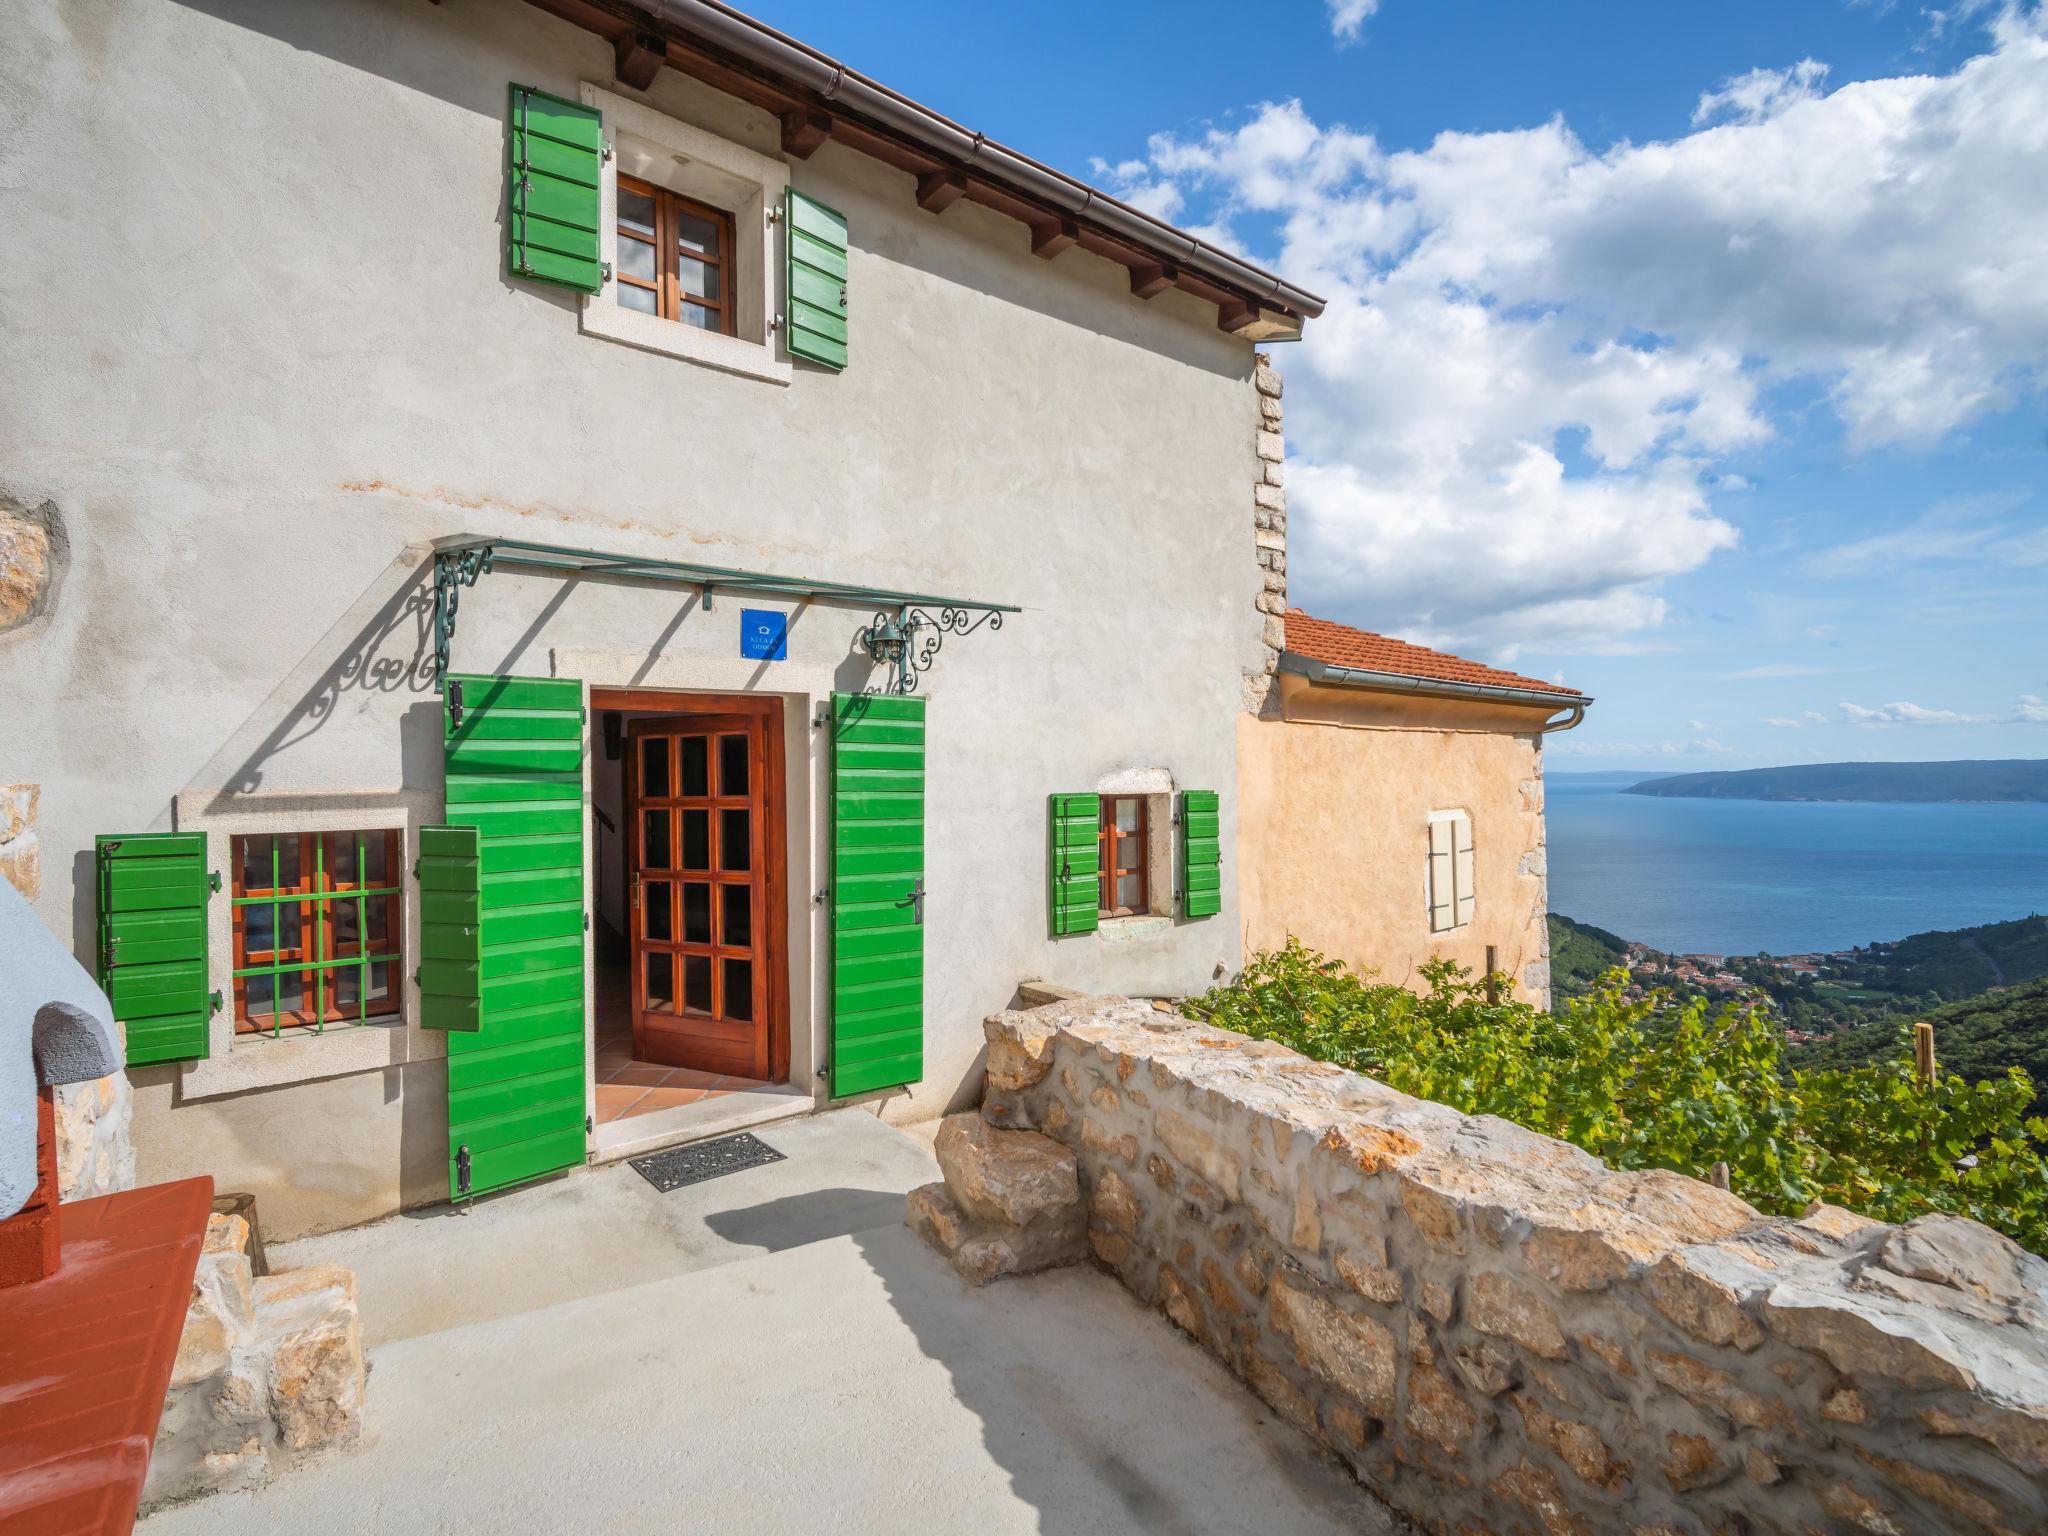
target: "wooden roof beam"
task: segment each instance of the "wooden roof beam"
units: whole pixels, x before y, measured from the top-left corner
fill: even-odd
[[[957,170],[943,168],[925,173],[918,177],[916,199],[918,207],[935,214],[943,212],[966,193],[968,184],[965,174]]]
[[[1149,300],[1177,285],[1180,275],[1178,268],[1169,264],[1142,263],[1129,267],[1129,279],[1131,292],[1140,299]]]
[[[834,119],[825,112],[808,108],[797,108],[781,113],[781,146],[784,152],[800,159],[807,159],[833,135]]]
[[[1079,238],[1079,228],[1072,220],[1058,219],[1031,224],[1031,249],[1035,256],[1048,260],[1076,244]]]
[[[652,85],[667,58],[666,38],[629,29],[615,38],[615,75],[619,82],[633,89],[644,91]]]

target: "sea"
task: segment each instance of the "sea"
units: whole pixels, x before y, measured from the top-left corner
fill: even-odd
[[[1668,952],[1783,955],[1843,948],[2048,912],[2048,804],[1955,804],[1709,800],[1630,795],[1619,782],[1550,775],[1546,795],[1550,910]]]

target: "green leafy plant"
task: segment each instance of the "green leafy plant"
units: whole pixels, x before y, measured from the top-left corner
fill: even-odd
[[[1469,970],[1442,959],[1421,967],[1422,991],[1375,980],[1290,939],[1283,949],[1259,952],[1234,979],[1182,1005],[1187,1015],[1374,1076],[1404,1092],[1473,1113],[1496,1114],[1585,1148],[1619,1169],[1665,1168],[1703,1177],[1716,1161],[1729,1164],[1731,1188],[1763,1210],[1794,1215],[1818,1199],[1894,1222],[1933,1209],[1983,1220],[2037,1253],[2048,1253],[2048,1121],[2027,1117],[2035,1086],[2022,1069],[1977,1083],[1946,1075],[1924,1084],[1914,1073],[1910,1026],[1885,1063],[1816,1072],[1786,1070],[1782,1030],[1753,1005],[1680,1002],[1664,991],[1631,1000],[1624,972],[1610,969],[1585,993],[1550,1013],[1514,998],[1508,978],[1474,981]]]

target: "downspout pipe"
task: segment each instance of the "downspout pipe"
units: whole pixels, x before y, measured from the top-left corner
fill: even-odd
[[[1278,670],[1298,675],[1316,683],[1377,692],[1540,707],[1566,712],[1538,726],[1538,735],[1567,730],[1580,724],[1593,699],[1583,695],[1562,695],[1545,690],[1427,678],[1330,664],[1289,651],[1281,653]]]
[[[835,60],[713,0],[639,0],[658,21],[686,37],[695,37],[780,79],[792,82],[843,108],[965,168],[973,168],[1031,198],[1099,226],[1103,230],[1261,300],[1314,319],[1324,311],[1325,300],[1031,158],[1018,153],[856,73]]]

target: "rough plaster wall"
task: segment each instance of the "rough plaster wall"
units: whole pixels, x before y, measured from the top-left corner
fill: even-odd
[[[0,640],[12,777],[58,787],[42,822],[43,919],[88,951],[92,834],[169,828],[173,795],[232,812],[274,794],[378,811],[440,781],[418,548],[469,530],[1012,601],[1028,609],[995,632],[950,642],[932,674],[926,1082],[887,1112],[922,1117],[974,1097],[981,1017],[1030,974],[1144,992],[1196,988],[1239,957],[1234,878],[1220,916],[1116,948],[1045,938],[1045,796],[1133,763],[1165,765],[1178,783],[1221,791],[1225,849],[1235,848],[1235,720],[1243,672],[1263,656],[1244,548],[1244,485],[1254,449],[1250,347],[1216,330],[1213,309],[1177,293],[1137,302],[1121,268],[1078,251],[1037,261],[1021,226],[964,203],[935,218],[914,207],[910,179],[833,145],[794,167],[794,181],[850,216],[853,366],[842,376],[802,366],[785,389],[580,335],[575,296],[502,277],[504,114],[508,79],[574,96],[579,80],[611,81],[609,48],[515,0],[267,6],[248,0],[26,6],[0,43],[0,91],[20,107],[0,162],[0,495],[62,514],[72,561],[54,607]],[[495,575],[466,597],[453,660],[459,669],[547,674],[556,654],[624,653],[676,686],[731,683],[739,599],[728,593],[711,614],[670,594]],[[141,1136],[189,1140],[188,1152],[142,1146],[145,1178],[207,1165],[227,1183],[260,1182],[289,1157],[225,1104],[172,1102],[159,1083]],[[400,1138],[332,1084],[258,1095],[295,1106],[276,1121],[355,1164],[380,1193],[336,1185],[338,1208],[369,1211],[400,1185]],[[747,667],[754,686],[814,697],[874,677],[849,646],[863,612],[810,608],[786,665]],[[774,120],[668,73],[649,97],[661,109],[774,155]],[[812,749],[807,804],[818,802],[825,754]],[[1121,544],[1146,558],[1109,568],[1101,552]],[[822,990],[821,958],[793,986]]]
[[[142,1185],[205,1174],[214,1176],[219,1191],[255,1193],[265,1241],[280,1241],[368,1221],[400,1209],[439,1202],[448,1196],[444,1061],[431,1060],[195,1103],[178,1103],[174,1066],[142,1067],[133,1072],[135,1176]]]
[[[1516,980],[1517,996],[1547,1006],[1549,987],[1540,738],[1525,731],[1439,728],[1403,723],[1402,706],[1391,702],[1374,725],[1338,725],[1243,717],[1240,722],[1241,890],[1247,949],[1276,948],[1289,936],[1389,980],[1420,987],[1419,965],[1440,956],[1483,973],[1488,945],[1497,947],[1499,970]],[[1426,892],[1427,822],[1430,811],[1463,809],[1472,816],[1476,897],[1472,923],[1441,934],[1429,931]]]

